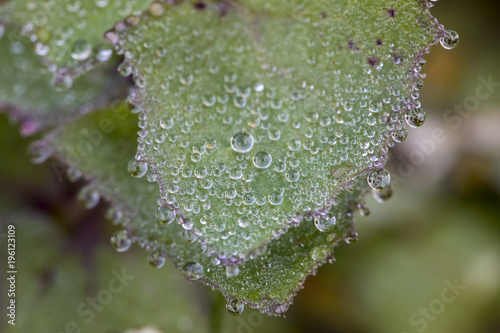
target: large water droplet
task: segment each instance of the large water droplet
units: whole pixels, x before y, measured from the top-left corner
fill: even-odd
[[[233,315],[234,316],[240,315],[244,310],[244,305],[240,300],[236,299],[232,299],[227,303],[226,308],[229,314]]]
[[[268,153],[264,151],[259,151],[261,152],[256,153],[253,158],[253,163],[257,168],[264,169],[269,167],[272,162],[272,156]]]
[[[187,263],[185,268],[186,270],[186,275],[188,279],[197,280],[201,278],[202,277],[204,273],[204,269],[202,265],[198,263],[194,262],[191,262]]]
[[[176,212],[175,211],[172,207],[168,206],[161,206],[163,207],[159,207],[155,215],[156,218],[160,223],[165,224],[169,224],[173,222],[176,216]]]
[[[459,40],[459,36],[456,32],[451,30],[447,30],[445,35],[444,36],[440,38],[440,44],[446,49],[452,49],[458,45]]]
[[[237,152],[241,153],[245,153],[251,150],[254,144],[254,139],[252,135],[248,133],[244,132],[237,132],[231,139],[231,147]]]
[[[335,226],[336,222],[336,218],[334,215],[328,214],[327,216],[323,217],[315,217],[314,220],[315,225],[318,230],[322,232],[325,232],[329,231]]]
[[[155,268],[160,268],[164,265],[166,260],[164,256],[158,251],[153,251],[149,256],[148,260],[151,266]]]
[[[426,117],[426,114],[424,110],[420,108],[416,108],[418,109],[413,109],[409,111],[409,113],[405,116],[407,124],[412,127],[416,128],[422,126],[425,121]]]
[[[375,190],[382,190],[389,186],[391,179],[390,174],[387,170],[383,169],[378,169],[373,171],[368,175],[367,180],[369,185]]]
[[[114,247],[116,251],[121,252],[127,251],[130,248],[131,244],[131,240],[128,235],[127,231],[123,230],[115,233],[111,238],[111,243],[113,247]]]
[[[136,178],[140,178],[144,176],[147,172],[149,166],[145,163],[136,161],[135,159],[134,159],[129,162],[128,167],[128,171],[131,175],[132,176]]]

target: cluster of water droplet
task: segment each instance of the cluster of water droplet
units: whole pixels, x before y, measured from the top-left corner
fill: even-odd
[[[232,28],[224,29],[222,38],[210,28],[218,16],[211,13],[200,14],[190,27],[181,24],[182,20],[193,17],[195,10],[189,5],[175,7],[176,15],[165,15],[166,6],[155,2],[149,9],[150,18],[141,21],[139,17],[119,22],[104,36],[126,57],[119,70],[124,77],[133,73],[139,92],[135,108],[140,112],[138,153],[135,158],[151,165],[162,194],[157,215],[159,221],[166,224],[176,221],[211,253],[232,267],[270,237],[278,237],[288,226],[300,222],[301,214],[316,214],[315,224],[320,231],[328,231],[335,225],[335,217],[324,216],[319,212],[335,203],[330,199],[342,188],[349,189],[349,184],[356,175],[367,170],[373,170],[367,177],[368,184],[377,192],[389,187],[390,175],[383,167],[388,147],[407,138],[405,123],[412,127],[422,126],[426,116],[417,99],[425,75],[420,73],[425,62],[418,54],[419,50],[400,39],[385,41],[360,34],[356,41],[338,39],[338,30],[343,28],[333,24],[321,25],[315,20],[300,19],[286,31],[273,34],[272,23],[264,23],[260,32],[261,44],[256,48],[240,18],[230,16],[225,23]],[[293,30],[304,28],[320,32],[321,39],[312,39],[305,43],[293,43]],[[317,73],[328,73],[327,77],[316,82],[307,80]],[[274,40],[276,36],[292,39],[286,47]],[[307,54],[311,57],[304,63],[289,54]]]
[[[68,0],[50,0],[42,2],[32,1],[27,2],[19,1],[12,1],[3,6],[2,10],[6,17],[8,22],[23,25],[22,31],[35,43],[35,50],[38,55],[46,57],[50,62],[49,71],[64,71],[66,67],[80,66],[86,70],[91,69],[90,63],[109,61],[113,53],[113,48],[102,39],[102,32],[109,27],[109,22],[114,22],[132,13],[147,8],[147,4],[138,0],[117,1],[101,0],[78,1]],[[56,80],[58,84],[62,80]]]

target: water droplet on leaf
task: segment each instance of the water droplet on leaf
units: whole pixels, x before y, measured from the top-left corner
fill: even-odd
[[[390,174],[387,170],[383,169],[378,169],[373,171],[368,175],[367,180],[369,185],[375,190],[380,190],[384,189],[389,186],[391,179]]]
[[[259,151],[261,152],[256,153],[253,158],[253,163],[257,168],[264,169],[269,167],[272,162],[272,156],[268,153],[264,151]]]
[[[176,216],[176,212],[175,211],[172,207],[168,206],[162,206],[161,208],[160,206],[156,212],[155,216],[158,221],[163,224],[169,224],[173,222]]]
[[[230,277],[234,277],[238,276],[240,271],[238,267],[236,266],[227,266],[226,269],[226,276],[232,278]]]
[[[372,193],[373,197],[379,202],[382,203],[386,201],[392,197],[393,193],[393,191],[391,187],[389,186],[382,190],[377,191],[373,189]]]
[[[420,108],[416,108],[418,109],[413,109],[408,112],[405,117],[408,125],[415,128],[422,126],[425,121],[426,117],[426,114],[424,110]]]
[[[202,265],[198,263],[192,262],[189,263],[185,266],[187,279],[196,280],[200,279],[203,275],[204,273],[204,269]]]
[[[314,220],[315,225],[318,230],[322,232],[325,232],[329,231],[335,226],[336,222],[336,217],[333,215],[331,215],[330,214],[323,217],[315,217]]]
[[[456,32],[451,30],[447,30],[445,35],[444,36],[440,38],[440,44],[446,49],[452,49],[458,45],[459,40],[459,36]]]
[[[254,139],[252,135],[248,133],[244,132],[237,132],[231,139],[231,147],[237,152],[241,153],[245,153],[251,150],[254,144]]]
[[[166,260],[164,256],[158,251],[153,251],[149,256],[148,260],[151,266],[155,268],[160,268],[164,265]]]
[[[395,142],[402,142],[406,140],[408,134],[406,129],[402,128],[404,129],[394,130],[392,133],[392,137]]]
[[[234,316],[240,315],[244,310],[244,305],[240,300],[236,299],[232,299],[227,303],[226,308],[229,314],[233,315]]]
[[[98,204],[100,199],[100,195],[98,191],[91,185],[89,185],[84,187],[79,191],[78,196],[78,200],[83,204],[85,208],[90,209],[95,208]]]
[[[130,248],[131,244],[131,240],[128,235],[127,231],[123,230],[115,233],[111,238],[111,243],[113,247],[114,247],[116,251],[121,252],[127,251]]]
[[[89,58],[92,52],[92,47],[90,43],[85,40],[78,40],[73,43],[71,57],[76,60],[82,61],[85,60]]]
[[[148,170],[148,165],[145,163],[136,161],[135,159],[134,159],[129,162],[128,167],[128,171],[131,175],[132,177],[139,178],[143,177],[147,172]]]

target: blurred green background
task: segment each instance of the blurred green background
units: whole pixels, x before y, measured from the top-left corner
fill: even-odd
[[[367,217],[357,216],[359,241],[350,245],[344,244],[336,249],[336,263],[320,267],[317,276],[309,277],[285,318],[270,318],[248,308],[240,317],[232,317],[224,311],[216,292],[196,283],[191,284],[169,263],[157,271],[148,265],[146,251],[135,246],[125,254],[113,252],[108,240],[117,228],[104,219],[105,203],[89,211],[80,206],[74,197],[83,183],[59,182],[50,162],[32,166],[25,150],[32,139],[21,138],[16,127],[10,125],[6,115],[0,115],[0,222],[5,233],[5,224],[16,223],[18,248],[17,324],[14,328],[5,321],[6,287],[4,276],[0,284],[1,332],[126,332],[130,333],[207,332],[213,317],[223,318],[222,332],[249,332],[428,333],[500,333],[500,87],[493,87],[487,99],[475,99],[476,91],[482,84],[480,77],[500,83],[499,3],[492,1],[441,1],[431,10],[441,23],[460,34],[460,45],[451,51],[434,45],[423,70],[427,75],[420,100],[427,113],[427,124],[417,130],[410,130],[408,140],[392,149],[392,158],[387,167],[393,176],[394,197],[382,205],[369,196],[366,202],[372,213]],[[122,281],[120,291],[112,292],[109,283],[125,270],[129,280]],[[106,301],[92,309],[88,297]],[[439,141],[431,139],[436,130],[444,132]],[[456,112],[462,105],[464,113]]]

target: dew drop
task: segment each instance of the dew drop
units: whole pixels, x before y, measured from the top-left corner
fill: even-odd
[[[78,40],[73,43],[71,56],[73,59],[81,61],[85,60],[89,58],[92,52],[92,47],[90,43],[85,40]]]
[[[260,83],[256,83],[253,88],[255,92],[262,92],[264,89],[264,84]]]
[[[233,100],[234,105],[239,108],[241,108],[245,107],[247,102],[246,98],[245,98],[241,96],[236,96]]]
[[[386,201],[391,198],[393,194],[393,189],[389,186],[384,189],[379,191],[374,190],[373,189],[372,194],[376,201],[382,203]]]
[[[70,182],[75,182],[82,178],[82,172],[76,168],[72,167],[68,167],[66,174],[67,177]]]
[[[444,49],[452,49],[458,45],[459,40],[459,36],[456,32],[451,30],[447,30],[445,35],[444,36],[440,38],[440,43]]]
[[[158,1],[153,1],[149,6],[149,11],[152,16],[162,16],[165,10],[163,4]]]
[[[169,117],[164,118],[160,119],[159,123],[161,128],[166,129],[170,129],[174,125],[174,121],[173,118]]]
[[[52,84],[57,92],[62,92],[66,91],[72,87],[73,83],[73,79],[70,74],[64,74],[60,76],[55,76],[52,82]]]
[[[249,218],[246,216],[241,216],[240,218],[239,216],[237,223],[238,221],[238,225],[242,228],[246,228],[249,224]]]
[[[84,187],[79,191],[78,196],[78,200],[83,204],[85,208],[90,209],[91,209],[97,206],[99,202],[100,198],[100,194],[99,193],[92,185],[89,185]]]
[[[403,129],[393,131],[392,133],[392,137],[395,142],[402,142],[406,140],[408,134],[406,129],[403,128]]]
[[[188,262],[185,267],[186,271],[186,277],[191,280],[198,280],[202,277],[204,273],[204,269],[202,265],[200,263],[192,262]]]
[[[274,168],[275,170],[276,171],[280,173],[285,171],[286,169],[286,164],[282,162],[278,162],[275,166]]]
[[[390,183],[391,179],[390,174],[387,170],[383,169],[378,169],[373,171],[368,175],[367,179],[368,183],[372,189],[377,190],[382,190],[388,187]]]
[[[248,133],[244,132],[237,132],[231,139],[231,147],[237,152],[241,153],[245,153],[251,150],[254,144],[254,139],[252,135]]]
[[[132,177],[139,178],[143,177],[147,172],[148,170],[148,165],[145,163],[136,161],[135,158],[128,163],[128,171]]]
[[[229,301],[226,306],[226,309],[230,315],[236,316],[241,314],[244,310],[244,305],[240,300],[236,299],[233,299]]]
[[[199,167],[195,169],[195,174],[196,178],[201,179],[205,178],[207,175],[207,171],[205,167]]]
[[[414,128],[416,128],[422,126],[425,121],[426,117],[426,114],[424,110],[420,108],[416,108],[418,109],[413,109],[409,111],[409,113],[405,115],[405,118],[408,125]]]
[[[41,164],[45,162],[51,155],[50,151],[45,147],[43,145],[37,144],[32,144],[29,148],[29,154],[31,155],[30,162],[34,164]]]
[[[155,268],[160,268],[163,266],[164,266],[166,259],[159,251],[153,251],[149,256],[148,260],[151,266]]]
[[[117,224],[123,221],[123,213],[120,209],[113,207],[111,207],[106,211],[105,216],[109,221],[113,222],[113,224]]]
[[[321,245],[313,248],[310,253],[311,257],[314,261],[317,261],[322,260],[330,254],[330,248],[326,245]]]
[[[125,77],[129,76],[132,72],[132,68],[130,64],[129,63],[124,61],[118,67],[118,71],[121,76]]]
[[[315,217],[314,220],[315,225],[318,230],[322,232],[326,232],[329,231],[335,226],[336,222],[336,216],[330,214],[324,217]]]
[[[109,43],[114,45],[118,43],[119,38],[119,34],[117,32],[110,30],[104,33],[104,37]]]
[[[276,129],[272,129],[274,130],[269,130],[268,135],[271,140],[275,141],[279,140],[280,136],[281,136],[281,132],[278,130]]]
[[[234,180],[240,179],[243,175],[242,171],[238,168],[234,168],[230,170],[229,177]]]
[[[298,151],[301,147],[301,141],[298,139],[292,139],[288,144],[289,149],[293,151]]]
[[[179,76],[179,80],[181,84],[188,86],[188,85],[192,84],[193,80],[193,76],[192,75],[182,74]]]
[[[176,212],[175,211],[172,207],[168,206],[162,206],[161,208],[160,206],[156,212],[155,216],[158,221],[163,224],[169,224],[173,222],[176,216]]]
[[[272,161],[272,156],[268,153],[264,151],[259,151],[261,152],[256,153],[253,158],[253,164],[258,168],[263,169],[267,168],[271,165]]]
[[[239,268],[236,266],[227,266],[226,269],[226,276],[232,278],[230,277],[235,277],[239,275]]]
[[[130,248],[131,244],[131,240],[128,235],[127,231],[123,230],[115,233],[111,238],[111,243],[114,249],[119,252],[123,252],[126,251]]]
[[[197,237],[194,233],[187,230],[183,230],[182,235],[182,237],[186,243],[190,243],[194,242],[197,238]]]
[[[268,198],[269,202],[273,205],[278,205],[282,203],[283,201],[283,194],[278,191],[275,191],[270,194],[269,194]]]
[[[107,45],[100,45],[96,47],[96,57],[100,62],[104,62],[108,61],[111,57],[113,53],[113,52],[112,48]]]
[[[297,182],[300,176],[300,175],[299,171],[293,170],[295,169],[290,169],[292,170],[287,171],[285,175],[286,179],[290,182]]]
[[[202,100],[204,105],[208,107],[210,107],[214,105],[216,101],[216,97],[212,95],[205,95]]]

